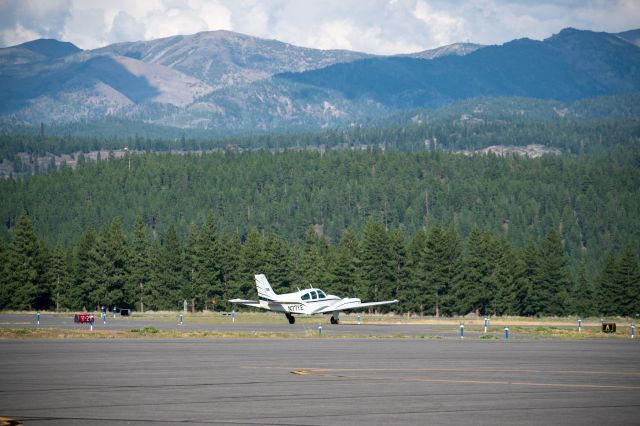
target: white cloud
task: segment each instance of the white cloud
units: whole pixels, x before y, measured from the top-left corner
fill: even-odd
[[[444,10],[438,10],[430,6],[426,1],[418,0],[415,7],[413,14],[417,19],[425,23],[431,36],[431,40],[435,42],[437,46],[449,44],[459,41],[464,29],[465,23],[463,19],[455,16]]]
[[[16,23],[16,27],[0,31],[0,38],[4,40],[7,46],[15,45],[23,43],[23,42],[39,38],[41,37],[41,35],[29,29],[24,28],[20,23]]]
[[[124,40],[133,41],[141,40],[145,38],[144,27],[140,24],[139,20],[130,15],[121,9],[113,18],[111,27],[108,34],[108,38],[110,42],[119,42]]]
[[[303,46],[327,49],[343,48],[382,54],[402,53],[421,50],[461,41],[470,41],[485,44],[499,44],[519,37],[545,38],[567,26],[613,32],[637,28],[640,21],[640,0],[541,0],[534,2],[519,0],[476,0],[465,2],[442,0],[307,0],[109,0],[0,0],[0,45],[10,45],[41,37],[53,37],[72,42],[83,48],[93,48],[116,42],[163,37],[209,30],[226,29]]]

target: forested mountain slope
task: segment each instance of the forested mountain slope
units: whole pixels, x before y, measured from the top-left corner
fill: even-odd
[[[70,164],[70,158],[63,159],[63,154],[78,156],[94,151],[121,151],[127,146],[129,150],[146,151],[174,151],[320,149],[358,149],[364,147],[379,147],[416,152],[434,149],[447,151],[478,150],[494,145],[523,146],[535,144],[573,154],[606,152],[618,146],[629,146],[640,139],[640,94],[629,94],[595,98],[571,102],[563,102],[525,98],[477,98],[461,101],[436,109],[411,109],[365,125],[311,132],[305,132],[291,128],[284,132],[254,132],[247,134],[211,133],[205,130],[179,129],[112,118],[98,121],[61,124],[41,127],[13,126],[0,136],[0,160],[7,160],[0,168],[3,176],[24,176],[48,170],[54,154],[59,165],[63,160]]]
[[[312,71],[278,74],[279,78],[339,92],[350,100],[370,99],[392,109],[445,105],[455,100],[481,96],[518,96],[544,99],[569,100],[640,91],[640,48],[616,35],[571,29],[566,29],[543,41],[520,39],[497,46],[488,46],[463,56],[449,56],[426,61],[413,58],[390,57],[365,59],[349,63],[343,63]]]
[[[314,225],[335,242],[346,226],[360,231],[369,217],[375,218],[390,228],[402,227],[409,235],[428,223],[451,224],[465,238],[474,224],[501,235],[517,246],[523,246],[531,239],[538,239],[552,229],[557,229],[565,243],[565,250],[575,262],[584,257],[593,268],[606,252],[630,243],[637,247],[640,236],[640,156],[637,148],[603,156],[547,156],[536,160],[488,155],[469,156],[439,152],[407,153],[373,150],[318,153],[305,152],[187,155],[146,154],[128,158],[86,164],[75,171],[68,169],[22,181],[0,181],[0,218],[11,228],[22,211],[28,211],[39,234],[50,244],[71,242],[88,227],[98,228],[118,216],[129,230],[136,214],[141,213],[163,233],[170,224],[175,224],[180,235],[185,236],[189,223],[202,221],[206,211],[211,209],[219,216],[221,229],[246,234],[251,227],[273,232],[291,241],[300,241],[309,226]],[[8,240],[7,227],[2,227],[3,239]]]

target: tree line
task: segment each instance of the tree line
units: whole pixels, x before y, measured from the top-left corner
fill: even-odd
[[[291,243],[272,232],[262,232],[253,227],[246,235],[222,231],[212,211],[201,224],[190,224],[185,241],[178,237],[174,223],[162,230],[149,226],[140,214],[136,217],[132,234],[128,237],[118,217],[96,229],[88,226],[71,246],[48,247],[36,234],[31,218],[25,212],[19,216],[8,244],[1,243],[0,309],[46,309],[67,310],[96,309],[100,306],[131,308],[138,310],[179,310],[186,299],[191,309],[232,309],[227,300],[234,297],[256,298],[253,274],[265,273],[276,292],[287,292],[312,285],[341,296],[356,296],[366,300],[399,299],[399,304],[381,307],[382,311],[442,316],[461,315],[473,312],[479,315],[581,315],[633,316],[640,313],[640,264],[636,251],[630,246],[607,254],[594,278],[588,278],[584,264],[572,276],[562,238],[554,228],[521,247],[512,246],[505,237],[474,225],[464,240],[452,226],[444,227],[435,222],[409,236],[401,226],[393,229],[370,217],[361,233],[345,227],[338,242],[333,243],[314,227],[309,228],[301,242]]]
[[[34,160],[45,155],[122,149],[126,146],[135,151],[164,151],[179,150],[192,151],[226,149],[230,147],[250,150],[263,149],[290,149],[321,146],[340,149],[361,145],[386,147],[402,151],[424,151],[436,147],[447,151],[480,149],[491,145],[517,145],[540,144],[557,148],[572,154],[605,152],[617,146],[627,146],[640,140],[639,94],[629,94],[585,99],[570,103],[526,98],[475,98],[461,101],[436,109],[418,109],[400,112],[379,120],[323,130],[313,126],[269,130],[243,129],[182,129],[113,117],[80,122],[46,123],[33,127],[16,125],[0,120],[0,158],[18,162],[18,153],[25,153],[32,156],[35,164],[23,168],[25,173],[46,172],[46,168],[37,168]]]
[[[515,247],[522,247],[532,240],[539,240],[553,227],[562,237],[573,274],[584,260],[588,276],[593,276],[607,252],[620,250],[629,243],[638,254],[640,247],[640,148],[636,150],[626,149],[617,155],[577,156],[547,156],[537,159],[488,155],[469,156],[439,152],[407,153],[377,150],[333,152],[304,152],[180,155],[140,154],[85,165],[23,180],[0,180],[0,237],[7,243],[20,212],[28,211],[39,236],[50,246],[73,244],[87,227],[97,230],[117,216],[121,219],[125,234],[131,234],[137,212],[144,212],[143,223],[165,230],[173,223],[180,239],[185,239],[192,223],[202,223],[209,209],[218,216],[221,231],[246,235],[253,227],[277,234],[291,244],[304,240],[307,227],[317,225],[333,244],[339,240],[343,229],[350,228],[361,234],[368,219],[374,218],[390,229],[402,227],[410,235],[434,222],[453,226],[461,238],[467,238],[474,224],[496,235],[502,235]]]
[[[539,144],[560,149],[564,152],[575,154],[603,153],[617,146],[627,146],[640,140],[640,120],[633,118],[574,119],[561,121],[533,119],[514,116],[503,118],[488,117],[484,118],[463,114],[464,119],[430,120],[425,117],[424,122],[414,122],[388,123],[383,126],[355,126],[349,129],[331,129],[323,131],[265,133],[248,135],[188,138],[183,135],[172,138],[163,137],[117,136],[102,138],[79,136],[54,136],[23,134],[0,134],[0,158],[20,164],[19,155],[26,154],[31,156],[32,164],[20,165],[26,175],[47,172],[47,167],[37,167],[37,158],[52,154],[66,154],[104,150],[118,150],[127,146],[130,150],[167,152],[174,150],[190,151],[239,149],[248,150],[266,149],[271,150],[298,149],[309,147],[324,147],[328,149],[347,149],[360,146],[383,147],[405,152],[418,152],[436,149],[451,151],[480,149],[493,145],[507,145],[524,146],[530,144]]]

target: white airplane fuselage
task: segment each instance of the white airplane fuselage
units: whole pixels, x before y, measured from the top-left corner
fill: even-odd
[[[275,300],[260,300],[260,307],[269,310],[286,313],[311,315],[322,312],[337,310],[344,310],[346,306],[358,303],[362,301],[357,298],[341,298],[335,295],[325,294],[321,289],[311,288],[296,292],[277,295]],[[312,299],[311,296],[312,292],[320,293],[325,298]],[[302,297],[308,294],[310,295],[309,300],[302,300]]]
[[[356,309],[373,306],[394,303],[398,300],[362,303],[359,298],[341,298],[334,295],[326,294],[323,290],[316,288],[310,288],[291,293],[281,294],[276,294],[271,287],[265,275],[258,273],[255,277],[258,300],[230,299],[231,303],[254,307],[272,311],[284,313],[291,324],[295,323],[294,315],[332,314],[331,322],[337,324],[340,311]]]

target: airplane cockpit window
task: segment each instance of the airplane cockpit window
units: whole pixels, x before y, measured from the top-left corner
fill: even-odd
[[[303,300],[308,300],[310,299],[310,295],[311,294],[307,293],[305,294],[300,298]]]
[[[312,291],[311,294],[312,299],[314,299],[314,300],[318,298],[317,295],[316,291]]]
[[[320,290],[317,291],[319,299],[323,299],[327,297],[326,296],[324,292]]]

